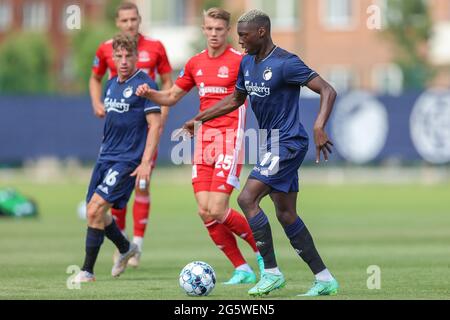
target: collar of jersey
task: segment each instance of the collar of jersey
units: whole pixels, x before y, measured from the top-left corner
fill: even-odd
[[[213,60],[217,59],[221,57],[230,49],[231,45],[228,45],[224,51],[220,56],[214,57],[210,57],[208,52],[208,48],[205,49],[206,55],[208,59],[212,59]]]
[[[123,82],[120,82],[119,79],[118,75],[116,80],[118,82],[116,83],[122,84],[126,83],[130,81],[132,79],[139,73],[143,70],[139,69],[137,69],[137,70],[133,75]]]
[[[273,52],[279,47],[275,45],[274,47],[268,55],[267,57],[266,57],[262,60],[257,63],[261,63],[267,60],[273,53]],[[254,60],[256,63],[256,56],[254,56]]]

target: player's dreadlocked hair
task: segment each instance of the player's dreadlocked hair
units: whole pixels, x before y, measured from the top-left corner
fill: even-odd
[[[135,54],[137,54],[137,41],[135,38],[125,34],[121,33],[116,35],[113,39],[113,43],[112,45],[114,50],[121,48],[123,48],[129,52]]]
[[[244,14],[238,19],[238,23],[243,23],[243,22],[256,24],[258,26],[265,27],[269,32],[271,27],[271,23],[270,19],[268,15],[262,11],[257,9],[254,9]]]

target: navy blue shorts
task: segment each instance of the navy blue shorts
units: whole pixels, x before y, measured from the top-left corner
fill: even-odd
[[[249,178],[258,180],[271,187],[273,190],[286,193],[291,192],[299,192],[298,171],[304,159],[308,149],[308,145],[307,143],[298,148],[289,147],[280,145],[278,156],[269,152],[261,157],[258,164],[254,167],[249,176]]]
[[[115,162],[97,162],[93,171],[86,200],[88,204],[95,192],[102,197],[107,202],[112,204],[113,208],[118,209],[124,208],[127,204],[135,185],[135,177],[131,177],[130,174],[135,170],[137,166],[131,163]]]

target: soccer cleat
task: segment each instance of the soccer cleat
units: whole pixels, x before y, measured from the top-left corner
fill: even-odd
[[[260,296],[269,294],[272,290],[280,289],[284,287],[286,283],[284,276],[282,274],[278,275],[264,272],[262,276],[260,281],[252,288],[247,292],[251,296]]]
[[[93,282],[96,280],[94,274],[87,271],[83,271],[82,269],[73,279],[73,283],[80,283]]]
[[[249,272],[241,270],[234,270],[232,277],[226,282],[222,283],[226,285],[245,284],[252,283],[256,283],[256,276],[254,272]]]
[[[141,253],[139,250],[138,253],[137,253],[128,260],[128,266],[135,268],[137,268],[139,266],[140,262]]]
[[[125,270],[127,266],[129,259],[135,255],[139,252],[138,246],[134,243],[130,243],[130,245],[129,249],[126,253],[122,254],[120,254],[119,258],[115,264],[113,266],[111,273],[113,277],[119,277]]]
[[[117,248],[114,250],[113,257],[113,264],[116,264],[118,260],[120,257],[120,253],[118,249]],[[127,234],[123,231],[122,232],[123,234],[126,239],[129,240],[129,238]]]
[[[261,254],[257,253],[256,258],[257,258],[257,262],[260,273],[261,278],[264,273],[265,268],[264,263],[263,256],[262,258]]]
[[[297,295],[300,296],[305,296],[310,297],[317,296],[336,295],[338,292],[339,286],[338,282],[334,279],[328,282],[316,280],[311,288],[304,294]]]

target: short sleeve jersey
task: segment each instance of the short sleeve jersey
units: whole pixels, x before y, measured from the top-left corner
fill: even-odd
[[[147,83],[152,89],[158,89],[156,84],[146,73],[141,70],[137,70],[136,73],[124,82],[120,82],[117,76],[109,80],[105,86],[104,101],[106,116],[104,128],[104,134],[99,156],[98,161],[113,161],[128,162],[138,165],[141,161],[142,156],[145,148],[148,126],[146,119],[146,114],[154,112],[161,113],[160,107],[150,100],[142,97],[138,97],[135,93],[137,87],[142,84]]]
[[[318,74],[312,70],[297,56],[276,46],[269,55],[263,60],[256,63],[254,55],[248,55],[244,57],[241,63],[236,85],[236,89],[249,95],[251,107],[255,114],[260,128],[268,131],[268,139],[267,143],[270,144],[271,130],[277,129],[279,134],[279,142],[291,147],[298,147],[301,139],[308,137],[299,117],[299,99],[301,86],[304,86]]]
[[[222,55],[214,58],[209,57],[207,50],[205,50],[191,58],[187,63],[175,83],[178,87],[187,92],[196,86],[200,97],[200,111],[203,111],[211,107],[234,91],[240,63],[242,59],[242,54],[234,49],[229,45]],[[237,128],[241,111],[238,109],[228,114],[204,123],[206,127],[222,129],[231,128]]]
[[[142,70],[150,76],[154,81],[156,73],[161,74],[170,73],[172,69],[167,56],[165,48],[161,42],[144,36],[139,33],[138,40],[138,57],[137,68]],[[109,80],[117,75],[117,71],[113,59],[112,38],[99,46],[93,61],[92,72],[102,77],[109,70]]]

